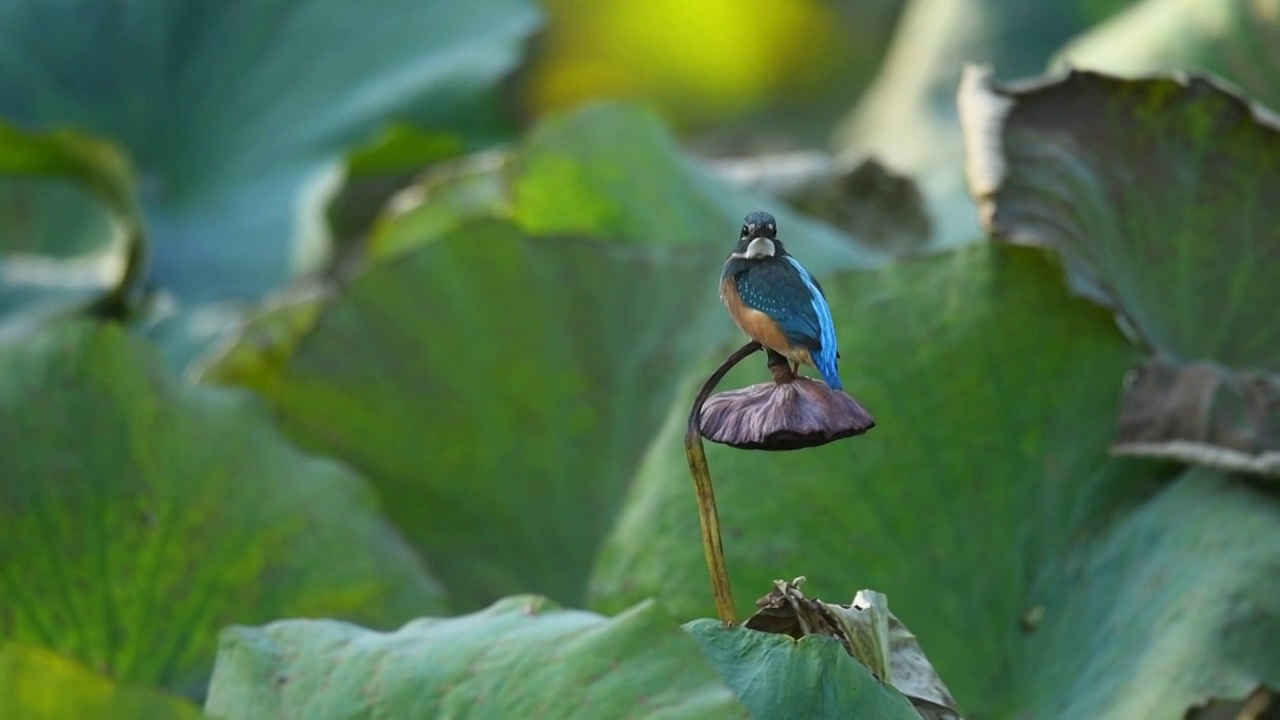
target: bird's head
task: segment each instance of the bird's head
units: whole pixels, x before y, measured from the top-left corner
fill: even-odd
[[[784,256],[786,252],[780,240],[777,239],[777,224],[775,218],[767,212],[755,211],[746,216],[732,257],[755,260]]]

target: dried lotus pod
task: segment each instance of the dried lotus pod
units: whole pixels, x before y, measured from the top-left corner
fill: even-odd
[[[710,441],[743,449],[790,450],[819,446],[837,440],[862,434],[875,426],[874,418],[857,400],[842,391],[834,390],[821,381],[793,375],[784,359],[770,352],[770,368],[775,380],[716,394],[707,399],[701,410],[700,433]]]

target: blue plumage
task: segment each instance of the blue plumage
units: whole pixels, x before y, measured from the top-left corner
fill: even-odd
[[[763,346],[784,357],[792,364],[792,373],[802,364],[812,365],[820,372],[826,384],[835,391],[844,389],[837,369],[839,356],[833,319],[821,287],[811,273],[786,252],[783,243],[777,236],[777,220],[767,212],[757,211],[746,215],[736,247],[726,260],[721,279],[721,296],[738,327]]]
[[[764,261],[752,263],[733,275],[737,291],[744,304],[769,316],[779,327],[791,343],[808,349],[816,367],[829,387],[838,390],[843,388],[837,369],[838,351],[832,316],[820,287],[811,274],[791,256],[785,255]]]
[[[811,305],[818,320],[820,348],[811,353],[813,359],[825,382],[833,389],[838,390],[842,389],[842,383],[839,377],[837,368],[838,348],[833,318],[823,293],[815,278],[794,257],[786,256],[785,260],[793,266],[809,292]]]

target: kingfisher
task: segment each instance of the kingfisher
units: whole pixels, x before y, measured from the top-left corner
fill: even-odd
[[[816,368],[832,390],[843,390],[842,383],[837,370],[838,348],[832,316],[821,287],[812,274],[784,248],[782,241],[777,238],[777,222],[768,212],[756,211],[746,216],[737,244],[725,263],[721,277],[720,296],[737,326],[751,338],[787,359],[794,375],[802,363]]]

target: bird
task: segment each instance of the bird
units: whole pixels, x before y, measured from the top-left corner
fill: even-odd
[[[827,386],[834,390],[844,389],[838,371],[839,352],[832,315],[821,286],[811,273],[795,258],[788,253],[777,235],[777,222],[772,214],[756,210],[745,217],[736,246],[724,264],[720,285],[720,297],[738,328],[755,341],[784,357],[791,363],[792,375],[804,364],[813,367],[819,372]]]

